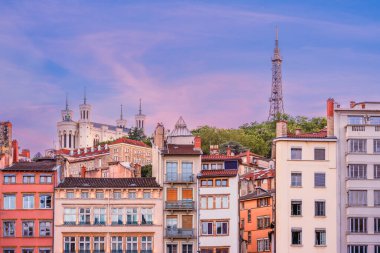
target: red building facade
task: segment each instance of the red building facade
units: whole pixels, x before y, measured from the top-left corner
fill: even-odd
[[[53,213],[54,187],[56,184],[56,164],[55,160],[42,160],[35,162],[22,162],[16,163],[9,167],[0,170],[0,194],[1,198],[0,209],[0,224],[1,228],[0,243],[0,253],[52,253],[53,243]]]

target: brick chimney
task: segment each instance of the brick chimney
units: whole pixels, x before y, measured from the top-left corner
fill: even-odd
[[[202,150],[201,149],[201,137],[197,136],[194,138],[194,149]]]
[[[83,166],[81,168],[81,177],[84,178],[86,177],[86,168],[87,167]]]
[[[231,156],[231,148],[228,146],[226,150],[226,154],[227,156]]]
[[[329,98],[327,101],[327,137],[333,137],[334,135],[334,100],[333,98]]]
[[[139,178],[140,176],[141,178],[141,170],[142,166],[138,164],[134,164],[133,166],[135,170],[135,175],[134,176]]]
[[[12,142],[13,156],[13,163],[15,163],[19,162],[19,149],[17,140],[13,140]]]
[[[21,155],[24,157],[29,158],[30,158],[30,150],[28,149],[22,149]]]
[[[158,123],[155,130],[153,136],[154,134],[153,139],[154,145],[156,145],[159,149],[163,149],[164,145],[165,135],[165,131],[164,127],[162,123]]]
[[[219,145],[210,145],[210,154],[213,155],[219,155]]]
[[[287,137],[287,121],[283,120],[281,120],[276,123],[276,138],[283,137]]]
[[[296,130],[295,128],[295,133],[296,135],[300,135],[302,132],[301,128],[297,128]]]

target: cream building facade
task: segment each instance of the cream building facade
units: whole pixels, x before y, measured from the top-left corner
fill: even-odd
[[[61,111],[61,120],[57,124],[58,145],[57,149],[65,149],[72,150],[80,148],[87,148],[96,147],[100,142],[112,141],[128,135],[130,129],[127,126],[127,120],[124,120],[122,108],[121,109],[120,118],[116,120],[116,125],[111,125],[100,123],[92,122],[92,105],[88,104],[85,95],[83,103],[79,107],[80,117],[78,121],[73,121],[73,111],[70,109],[66,98],[66,108]],[[144,131],[146,115],[142,114],[141,105],[141,99],[140,104],[139,113],[135,115],[136,127]]]
[[[181,117],[177,122],[173,131],[166,137],[165,130],[162,124],[158,124],[154,134],[154,139],[152,155],[153,167],[152,171],[153,177],[157,178],[158,182],[163,188],[163,195],[164,207],[163,215],[164,231],[163,235],[164,239],[164,253],[195,253],[198,249],[198,233],[199,223],[197,210],[198,196],[198,190],[196,176],[200,171],[201,165],[201,156],[202,152],[199,138],[193,136],[187,128],[186,124]]]
[[[323,252],[327,253],[338,252],[337,198],[336,148],[336,137],[328,135],[326,131],[309,134],[287,134],[286,122],[282,121],[277,123],[277,131],[275,140],[276,188],[275,208],[276,208],[274,220],[275,224],[275,246],[276,252],[286,253],[309,252]]]
[[[340,219],[338,221],[340,244],[339,252],[358,253],[376,253],[380,252],[380,102],[361,102],[359,103],[351,102],[349,108],[344,108],[330,99],[330,108],[334,108],[333,116],[334,130],[335,134],[338,138],[338,177],[338,201]]]
[[[104,253],[140,252],[145,253],[163,253],[162,235],[163,227],[162,209],[162,189],[153,178],[67,178],[55,189],[54,226],[54,253],[85,253],[89,252]]]

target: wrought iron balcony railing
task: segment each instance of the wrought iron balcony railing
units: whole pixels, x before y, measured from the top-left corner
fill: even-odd
[[[194,174],[185,174],[171,173],[167,173],[165,176],[165,182],[170,183],[193,183],[194,181]]]

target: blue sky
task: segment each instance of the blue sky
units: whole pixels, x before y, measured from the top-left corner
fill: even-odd
[[[32,148],[32,153],[52,147],[56,132],[56,123],[64,106],[65,94],[69,95],[70,106],[78,119],[78,107],[83,95],[83,88],[87,86],[88,100],[93,106],[93,121],[113,124],[118,117],[120,103],[125,106],[129,125],[133,125],[133,115],[137,112],[138,98],[143,98],[143,112],[147,115],[148,133],[152,131],[157,122],[162,122],[170,129],[181,114],[191,128],[206,124],[223,128],[237,127],[243,123],[266,120],[268,114],[271,79],[271,56],[273,52],[275,25],[280,27],[280,46],[283,59],[283,88],[286,112],[293,115],[324,116],[326,98],[333,97],[344,106],[350,101],[379,100],[380,60],[380,19],[378,15],[380,4],[375,1],[276,1],[55,1],[1,1],[0,6],[0,120],[10,120],[14,125],[14,135],[19,141],[21,148]]]

